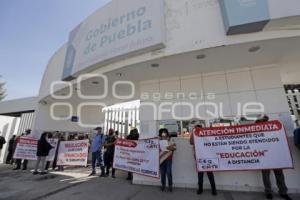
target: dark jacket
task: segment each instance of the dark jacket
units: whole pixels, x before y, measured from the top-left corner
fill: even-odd
[[[2,149],[4,144],[6,143],[6,141],[4,137],[0,136],[0,149]]]
[[[115,144],[112,144],[113,143],[116,141],[116,137],[114,136],[107,136],[106,140],[106,144],[110,144],[112,145],[107,146],[106,149],[106,154],[112,154],[113,156],[115,148]]]
[[[297,148],[300,149],[300,128],[297,128],[294,132],[294,143]]]
[[[38,141],[37,156],[48,156],[50,151],[53,147],[49,144],[47,140],[43,139],[41,139]]]
[[[9,141],[8,151],[11,152],[15,151],[14,150],[14,148],[15,138],[11,138]]]

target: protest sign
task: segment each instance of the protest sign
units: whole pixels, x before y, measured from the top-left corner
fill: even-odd
[[[194,136],[197,167],[198,171],[226,171],[251,170],[274,169],[294,168],[284,127],[280,121],[269,121],[271,122],[266,122],[247,125],[225,127],[203,128],[195,128],[193,132]]]
[[[38,140],[35,139],[27,136],[22,136],[18,138],[17,139],[17,143],[13,158],[16,159],[37,160],[37,155],[36,157]]]
[[[88,153],[89,144],[89,140],[81,140],[77,141],[68,141],[60,142],[58,154],[58,158],[57,165],[74,166],[85,166],[87,165]]]
[[[157,137],[152,139],[144,139],[136,141],[120,139],[118,139],[115,148],[114,161],[113,166],[114,168],[139,174],[141,175],[159,178],[159,140]]]

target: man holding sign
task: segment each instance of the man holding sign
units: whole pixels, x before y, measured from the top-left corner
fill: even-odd
[[[215,181],[213,172],[209,171],[207,171],[207,175],[211,186],[212,191],[212,195],[217,195],[217,191]],[[198,189],[197,194],[199,195],[203,193],[203,184],[204,172],[198,172]],[[192,134],[190,138],[190,144],[194,146],[195,145],[194,138],[194,134]],[[197,129],[201,129],[203,127],[200,125],[196,125],[193,131],[197,131]]]
[[[106,140],[106,136],[103,134],[102,129],[101,127],[97,127],[96,129],[95,127],[96,134],[93,139],[91,146],[92,158],[92,173],[89,175],[92,176],[96,174],[96,163],[97,161],[100,166],[101,172],[100,177],[105,177],[105,169],[103,161],[102,149],[104,145]]]

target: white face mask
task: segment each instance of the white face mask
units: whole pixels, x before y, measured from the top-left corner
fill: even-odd
[[[162,140],[167,140],[167,134],[166,133],[162,133],[161,141]]]

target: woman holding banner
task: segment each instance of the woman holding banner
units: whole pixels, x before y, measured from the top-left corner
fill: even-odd
[[[173,185],[172,170],[172,166],[173,154],[176,149],[176,145],[170,138],[170,136],[168,131],[169,130],[164,128],[159,130],[160,146],[160,161],[161,181],[161,185],[162,183],[161,191],[165,191],[166,185],[166,177],[168,177],[168,184],[169,186],[168,191],[171,192],[173,191]]]
[[[135,141],[139,140],[139,133],[137,128],[133,128],[130,132],[128,136],[125,138],[128,140],[135,140]],[[132,172],[128,172],[128,175],[126,180],[132,181],[133,177]]]
[[[46,159],[49,154],[50,150],[53,148],[47,140],[48,133],[46,132],[44,132],[41,136],[40,140],[38,141],[37,152],[37,160],[33,174],[34,175],[38,174],[38,171],[39,163],[42,162],[41,171],[40,175],[41,174],[42,175],[46,174],[45,169]]]
[[[215,181],[213,172],[207,172],[208,179],[209,179],[212,191],[212,195],[217,195],[217,191]],[[199,195],[203,193],[203,184],[204,172],[198,172],[198,189],[197,194],[199,194]],[[194,145],[194,133],[191,135],[190,140],[190,144],[193,145]],[[203,127],[200,125],[196,125],[193,131],[194,132],[195,129],[200,129]]]

